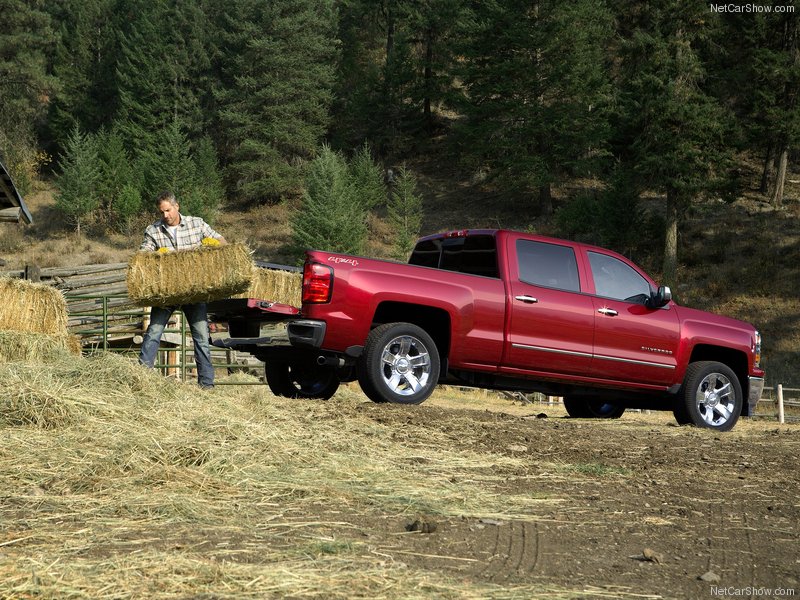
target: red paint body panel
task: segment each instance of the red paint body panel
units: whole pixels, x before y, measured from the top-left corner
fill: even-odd
[[[429,311],[449,334],[448,368],[583,385],[647,391],[674,389],[682,382],[692,353],[700,345],[714,346],[747,357],[748,376],[763,377],[763,371],[754,362],[756,331],[750,324],[710,313],[684,308],[672,302],[661,308],[649,308],[638,302],[599,296],[589,256],[614,259],[639,274],[653,293],[658,287],[640,268],[620,254],[578,243],[504,230],[471,231],[466,234],[495,237],[499,278],[319,251],[308,251],[307,259],[333,268],[331,301],[321,304],[303,304],[302,318],[325,321],[326,327],[321,349],[339,354],[354,346],[363,346],[378,314],[392,306],[394,320],[413,320],[418,311]],[[570,248],[574,251],[579,289],[566,290],[521,281],[516,247],[519,239]],[[465,234],[438,234],[424,238],[418,243],[445,240]]]

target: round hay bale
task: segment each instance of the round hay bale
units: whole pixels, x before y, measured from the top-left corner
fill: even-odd
[[[208,246],[174,252],[137,252],[129,262],[127,275],[128,295],[131,300],[140,306],[174,306],[229,298],[246,290],[251,283],[253,275],[253,264],[250,250],[242,244],[229,244],[217,247]]]
[[[67,331],[68,318],[65,298],[61,291],[47,285],[9,277],[0,277],[0,329],[36,333],[60,335],[66,335]]]

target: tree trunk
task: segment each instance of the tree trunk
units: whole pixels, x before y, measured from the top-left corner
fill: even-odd
[[[667,201],[664,256],[663,263],[663,279],[662,284],[674,286],[677,274],[678,232],[678,224],[680,211],[678,191],[671,189],[667,193]]]
[[[539,187],[539,197],[540,211],[543,216],[550,216],[553,212],[551,189],[549,184],[546,184]]]
[[[784,188],[787,169],[788,157],[788,147],[784,145],[776,158],[777,168],[775,179],[775,187],[770,202],[775,207],[781,206],[783,202]]]
[[[761,194],[767,194],[769,190],[769,183],[772,178],[773,172],[773,150],[774,144],[771,140],[767,148],[762,174],[759,190]]]
[[[432,29],[430,27],[426,30],[425,37],[426,47],[424,73],[424,88],[423,111],[424,120],[426,128],[429,134],[433,132],[433,125],[431,111],[431,99],[433,84],[433,39],[434,37]]]

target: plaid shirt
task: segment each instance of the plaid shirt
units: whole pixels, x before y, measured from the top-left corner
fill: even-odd
[[[160,248],[165,247],[171,250],[185,250],[200,246],[202,239],[209,237],[221,240],[221,235],[208,225],[202,218],[181,215],[179,224],[177,228],[176,239],[172,238],[165,223],[160,220],[148,226],[145,231],[144,238],[139,250],[149,250],[154,251]]]

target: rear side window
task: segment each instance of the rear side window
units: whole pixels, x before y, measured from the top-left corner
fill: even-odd
[[[520,280],[529,284],[575,292],[580,292],[579,277],[576,256],[572,248],[555,244],[525,240],[518,240],[516,246]]]
[[[495,278],[499,278],[495,237],[488,235],[472,235],[470,236],[428,240],[418,243],[409,260],[410,264]]]
[[[642,302],[642,296],[649,297],[651,291],[649,283],[640,274],[627,264],[614,257],[594,252],[588,252],[597,295],[610,298],[635,302]]]

